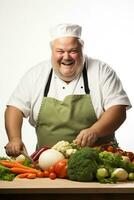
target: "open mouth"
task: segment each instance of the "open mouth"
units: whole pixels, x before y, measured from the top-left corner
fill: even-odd
[[[67,61],[69,62],[65,61],[67,62],[61,62],[62,65],[70,66],[70,65],[74,64],[74,61]]]

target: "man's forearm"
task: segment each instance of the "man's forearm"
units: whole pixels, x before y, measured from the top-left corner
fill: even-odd
[[[21,131],[23,120],[23,114],[20,110],[15,107],[11,106],[8,106],[5,112],[5,126],[7,134],[9,141],[16,139],[21,139]]]
[[[115,132],[125,120],[126,118],[126,110],[125,106],[121,105],[122,106],[118,105],[117,106],[113,106],[110,108],[105,112],[104,113],[101,117],[91,128],[92,129],[94,129],[96,133],[97,137],[102,137],[108,135],[109,135]]]

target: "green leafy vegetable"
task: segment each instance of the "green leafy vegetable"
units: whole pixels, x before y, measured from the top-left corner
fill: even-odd
[[[32,165],[32,163],[30,159],[26,158],[25,159],[23,162],[23,165],[29,167],[33,166]]]
[[[12,173],[11,173],[9,168],[5,167],[0,164],[0,180],[12,181],[15,177],[16,175]]]
[[[99,157],[101,162],[106,168],[108,167],[112,168],[110,167],[116,168],[120,166],[122,162],[122,160],[123,160],[121,156],[117,154],[110,152],[104,151],[99,153]]]

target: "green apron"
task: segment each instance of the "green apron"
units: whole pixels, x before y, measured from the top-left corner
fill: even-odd
[[[84,66],[83,72],[83,76],[85,92],[87,94],[81,95],[69,95],[65,97],[63,101],[61,101],[51,97],[47,97],[47,96],[51,82],[52,74],[52,69],[51,71],[45,88],[44,95],[41,106],[38,118],[36,129],[37,139],[38,143],[37,144],[37,148],[47,145],[51,147],[59,141],[63,140],[67,141],[72,142],[80,132],[83,129],[91,127],[97,120],[97,119],[93,106],[91,99],[90,92],[88,85],[87,74],[86,67]],[[100,138],[98,140],[96,143],[97,145],[107,143],[114,139],[114,134],[109,136]]]

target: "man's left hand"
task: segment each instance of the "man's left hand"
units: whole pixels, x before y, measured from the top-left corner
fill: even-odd
[[[80,147],[89,146],[93,146],[97,140],[97,136],[96,135],[95,130],[91,129],[92,128],[88,128],[83,130],[82,130],[77,137],[75,141],[77,145],[82,146]]]

